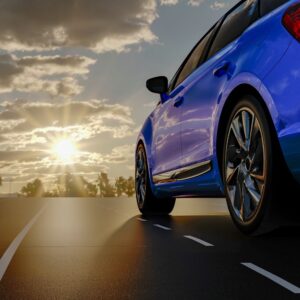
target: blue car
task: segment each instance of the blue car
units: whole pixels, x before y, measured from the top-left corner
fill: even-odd
[[[295,197],[288,196],[298,193],[300,180],[300,2],[283,0],[249,0],[240,2],[223,16],[196,45],[184,61],[171,81],[162,76],[149,79],[146,85],[149,90],[161,96],[158,105],[146,120],[137,140],[136,153],[136,197],[139,210],[145,215],[171,213],[177,197],[226,197],[231,217],[238,228],[245,233],[253,233],[278,222],[278,217]]]

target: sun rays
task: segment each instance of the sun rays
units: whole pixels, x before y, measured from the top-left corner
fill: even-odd
[[[58,160],[64,163],[68,163],[71,164],[74,162],[74,158],[78,155],[78,151],[75,144],[71,140],[67,139],[61,139],[54,143],[53,147],[52,149],[53,153]]]

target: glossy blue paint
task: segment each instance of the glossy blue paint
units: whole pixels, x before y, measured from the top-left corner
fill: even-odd
[[[170,98],[169,100],[162,104],[158,105],[154,112],[152,116],[153,132],[153,143],[154,147],[153,152],[154,153],[153,158],[152,171],[154,175],[168,171],[180,167],[179,162],[181,158],[181,141],[180,137],[181,127],[180,122],[181,110],[177,107],[176,103],[181,96],[180,95],[176,95]]]
[[[221,116],[233,92],[238,88],[248,86],[259,94],[264,105],[267,109],[276,130],[283,154],[290,169],[294,176],[300,181],[300,64],[299,56],[300,44],[286,31],[281,22],[283,14],[290,5],[296,1],[290,1],[271,13],[255,22],[236,40],[217,53],[203,64],[187,78],[168,96],[164,95],[165,102],[159,105],[147,119],[138,139],[144,143],[148,159],[150,179],[154,175],[208,160],[212,161],[212,170],[204,175],[190,179],[169,183],[155,185],[151,182],[153,192],[159,197],[170,196],[223,196],[222,178],[217,157],[217,144]]]

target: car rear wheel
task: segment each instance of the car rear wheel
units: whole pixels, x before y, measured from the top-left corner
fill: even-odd
[[[141,143],[138,147],[136,154],[136,170],[135,172],[136,176],[136,180],[135,184],[137,204],[140,211],[143,215],[167,215],[171,213],[174,207],[176,199],[171,197],[161,199],[156,197],[152,192],[150,182],[147,161],[144,147]]]
[[[274,160],[277,156],[275,144],[271,137],[271,131],[263,109],[257,99],[252,96],[245,96],[235,105],[229,118],[224,141],[222,167],[224,184],[227,203],[233,221],[240,230],[246,233],[261,232],[268,231],[276,225],[275,217],[276,213],[274,209],[282,188],[283,180],[280,185],[276,174],[280,171],[278,168],[282,163]],[[283,168],[281,172],[285,172]]]

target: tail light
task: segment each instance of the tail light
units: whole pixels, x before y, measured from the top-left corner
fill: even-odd
[[[300,42],[300,2],[289,7],[285,13],[283,17],[283,18],[282,22],[284,26],[291,35]]]

